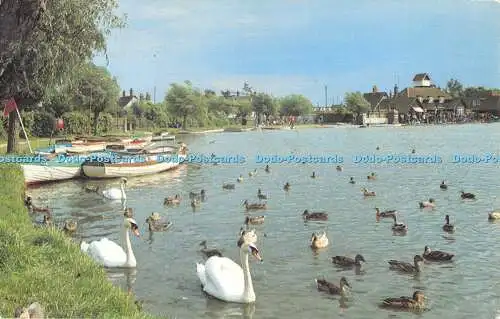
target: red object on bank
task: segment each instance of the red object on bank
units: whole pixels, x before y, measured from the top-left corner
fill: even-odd
[[[64,120],[60,118],[58,120],[57,118],[55,124],[56,130],[63,130],[64,128]]]
[[[10,98],[5,105],[4,108],[3,116],[5,117],[9,115],[9,113],[17,109],[17,105],[15,100],[14,98]]]

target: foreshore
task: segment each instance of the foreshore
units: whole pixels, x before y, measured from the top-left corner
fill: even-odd
[[[83,317],[116,318],[124,317],[131,318],[154,318],[139,311],[132,296],[128,295],[109,281],[103,268],[81,252],[79,246],[70,238],[56,228],[35,227],[24,205],[25,189],[24,176],[19,165],[7,164],[0,166],[0,222],[0,309],[0,317],[12,317],[16,308],[25,307],[36,301],[44,308],[46,317],[61,318]]]

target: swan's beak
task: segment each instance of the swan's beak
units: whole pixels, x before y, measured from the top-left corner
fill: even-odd
[[[258,249],[253,247],[252,248],[252,253],[253,257],[257,259],[258,261],[263,262],[263,259]]]
[[[140,233],[138,228],[134,228],[133,230],[132,228],[132,232],[136,237],[140,237]]]

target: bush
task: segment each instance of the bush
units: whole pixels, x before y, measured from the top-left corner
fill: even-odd
[[[146,318],[147,316],[139,312],[132,298],[108,281],[105,270],[89,257],[81,252],[79,246],[57,229],[53,228],[37,228],[33,226],[23,202],[25,193],[23,172],[18,165],[1,165],[0,170],[0,211],[2,215],[0,222],[0,313],[6,317],[12,317],[16,307],[25,307],[35,300],[45,308],[46,317],[59,318],[81,317],[86,318]]]
[[[33,113],[33,123],[31,129],[31,135],[38,137],[47,137],[51,136],[54,128],[55,118],[52,114],[45,111],[38,111]]]
[[[107,113],[102,113],[99,115],[97,131],[98,129],[98,134],[101,134],[106,133],[112,131],[113,125],[113,117],[111,114]]]
[[[92,126],[91,120],[88,114],[85,114],[81,112],[76,111],[74,112],[68,112],[63,114],[62,117],[65,123],[65,133],[69,135],[81,135],[88,134],[91,130],[91,124]]]

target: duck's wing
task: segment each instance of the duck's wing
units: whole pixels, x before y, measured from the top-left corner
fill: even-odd
[[[413,301],[412,298],[406,296],[402,296],[398,298],[387,298],[383,300],[382,304],[385,306],[387,306],[399,308],[407,308],[412,301]]]
[[[332,262],[335,264],[343,266],[349,266],[355,264],[355,260],[352,258],[345,256],[336,256],[332,258]]]
[[[338,287],[334,284],[323,279],[315,279],[317,287],[318,290],[332,294],[336,294],[340,292],[340,288]]]
[[[411,263],[394,260],[389,260],[388,262],[390,265],[390,269],[403,271],[408,272],[413,272],[415,267]]]
[[[432,259],[441,260],[449,260],[453,258],[454,256],[454,254],[446,253],[448,252],[438,251],[432,251],[429,253],[424,255]]]

